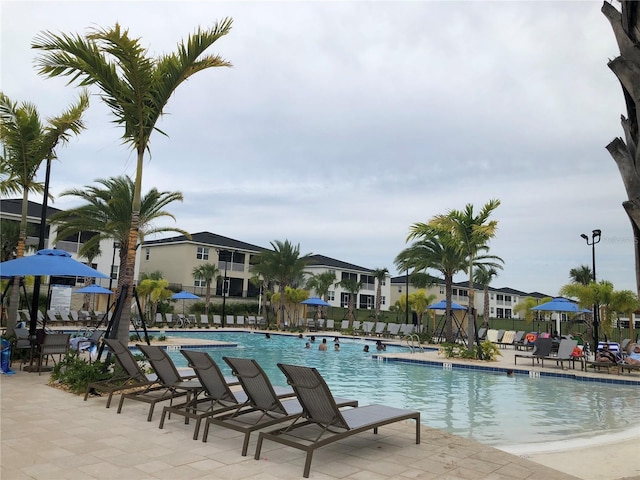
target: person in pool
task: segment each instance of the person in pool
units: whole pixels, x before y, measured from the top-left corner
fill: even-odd
[[[318,350],[322,351],[326,351],[327,349],[327,343],[326,338],[323,338],[322,341],[323,342],[319,345]]]

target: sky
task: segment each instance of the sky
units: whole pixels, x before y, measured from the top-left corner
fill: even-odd
[[[592,248],[579,236],[600,228],[602,239],[595,247],[597,278],[612,281],[616,289],[635,289],[633,232],[621,204],[627,197],[618,169],[604,146],[621,134],[620,115],[625,113],[621,88],[606,63],[619,53],[609,24],[600,11],[601,2],[441,1],[378,2],[126,1],[19,1],[0,1],[0,89],[14,101],[33,101],[44,118],[58,115],[76,101],[79,90],[64,78],[47,79],[37,74],[31,43],[40,32],[79,34],[120,23],[154,56],[174,51],[178,43],[199,27],[208,28],[226,17],[233,18],[233,28],[207,51],[231,62],[234,67],[209,69],[197,74],[177,89],[157,126],[169,136],[153,134],[143,172],[143,190],[182,191],[185,200],[168,207],[177,220],[158,223],[194,232],[207,231],[268,248],[273,240],[287,240],[300,245],[301,253],[320,254],[367,268],[385,268],[397,275],[393,259],[405,247],[410,226],[472,203],[477,211],[492,198],[502,202],[491,218],[498,220],[498,231],[489,248],[506,262],[492,286],[555,295],[569,280],[569,270],[592,262]],[[56,208],[65,209],[79,205],[74,197],[59,196],[65,190],[94,184],[95,179],[135,174],[135,155],[121,140],[122,132],[94,89],[85,119],[87,130],[58,149],[50,180]]]

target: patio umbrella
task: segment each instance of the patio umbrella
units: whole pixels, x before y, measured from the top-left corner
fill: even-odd
[[[23,257],[3,262],[0,263],[0,275],[3,277],[24,276],[28,275],[37,276],[66,276],[81,277],[108,278],[108,276],[72,258],[68,252],[62,250],[50,249],[44,249],[38,251],[33,255]]]
[[[558,297],[548,302],[531,308],[531,310],[539,311],[562,312],[579,313],[580,309],[576,303],[568,299],[562,297]],[[560,326],[560,315],[558,315],[556,321],[556,330],[559,334],[561,333]]]
[[[303,304],[313,306],[330,306],[330,304],[322,299],[318,297],[311,297],[301,302],[301,304]]]
[[[99,285],[93,284],[88,286],[87,286],[77,290],[73,293],[96,294],[104,294],[111,295],[113,292],[109,289],[101,286]]]
[[[314,317],[314,318],[318,316],[319,307],[329,307],[330,305],[329,303],[318,297],[311,297],[307,299],[300,302],[302,304],[316,307],[316,311]]]
[[[201,300],[201,297],[198,296],[187,291],[183,291],[176,293],[170,298],[173,300],[183,300],[183,315],[184,317],[185,308],[185,304],[184,300]]]
[[[427,307],[427,309],[440,310],[446,310],[446,300],[441,300],[441,301],[431,305]],[[451,309],[454,310],[467,310],[467,307],[464,307],[454,302],[451,302]]]

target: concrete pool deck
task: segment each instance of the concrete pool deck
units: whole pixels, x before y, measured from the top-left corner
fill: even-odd
[[[207,443],[191,440],[193,425],[186,425],[178,419],[169,420],[163,430],[157,429],[161,410],[157,408],[152,422],[146,422],[147,405],[131,401],[118,416],[115,408],[105,409],[106,397],[91,398],[86,402],[79,396],[48,386],[48,374],[40,375],[19,371],[14,375],[0,375],[0,478],[5,479],[174,479],[287,479],[302,478],[303,452],[274,444],[265,443],[261,460],[255,461],[251,453],[256,443],[253,435],[247,458],[240,455],[241,437],[237,432],[212,428]],[[580,478],[588,480],[640,479],[640,432],[626,432],[625,436],[598,437],[593,441],[550,452],[506,452],[422,425],[422,443],[416,446],[412,438],[413,428],[409,422],[381,428],[378,436],[366,433],[349,438],[316,452],[312,466],[310,479],[478,479],[566,480]],[[508,350],[502,350],[503,356],[491,366],[513,368],[513,359]],[[407,354],[413,357],[438,358],[437,352]],[[612,378],[640,378],[634,374],[617,375],[610,374]],[[620,412],[637,418],[640,412]]]

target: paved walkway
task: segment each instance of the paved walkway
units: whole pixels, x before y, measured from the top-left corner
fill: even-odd
[[[15,375],[0,375],[0,432],[1,436],[0,477],[7,480],[90,479],[295,479],[302,478],[303,452],[271,443],[265,443],[261,460],[256,461],[251,454],[255,445],[253,434],[247,458],[240,455],[241,435],[230,430],[211,428],[207,443],[191,440],[193,425],[186,425],[176,417],[168,421],[163,430],[158,429],[160,410],[158,406],[152,422],[146,422],[147,405],[137,402],[128,402],[119,416],[115,407],[105,409],[106,397],[91,398],[85,403],[82,398],[47,385],[48,376],[18,371]],[[422,444],[414,445],[412,424],[408,422],[382,427],[377,435],[362,433],[317,451],[314,456],[310,479],[425,479],[566,480],[580,478],[587,480],[640,479],[640,431],[636,440],[588,446],[579,450],[534,454],[511,454],[422,425]],[[506,352],[500,364],[513,366]]]

